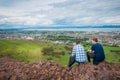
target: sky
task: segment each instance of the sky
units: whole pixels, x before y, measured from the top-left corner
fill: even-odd
[[[34,26],[72,26],[79,26],[94,25],[120,25],[120,0],[0,0],[0,27],[7,27],[5,26],[13,27],[10,25],[14,25],[15,27]]]

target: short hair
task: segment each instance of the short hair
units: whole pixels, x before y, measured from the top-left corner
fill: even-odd
[[[96,42],[98,42],[98,39],[96,38],[91,39]]]
[[[78,40],[77,39],[76,44],[79,44],[80,42],[80,40]]]

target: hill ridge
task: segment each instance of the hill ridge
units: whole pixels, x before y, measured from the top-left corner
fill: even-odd
[[[87,63],[78,65],[78,64],[71,67],[71,70],[69,70],[65,67],[63,67],[60,65],[56,63],[48,61],[41,61],[33,63],[29,63],[29,64],[23,62],[8,58],[0,58],[0,80],[120,80],[120,64],[111,63],[105,62],[103,62],[96,66],[90,63]]]

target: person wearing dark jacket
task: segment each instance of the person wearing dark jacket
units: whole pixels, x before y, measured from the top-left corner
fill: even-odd
[[[92,41],[92,45],[91,50],[88,50],[87,54],[88,62],[92,62],[90,60],[90,58],[93,58],[93,64],[97,65],[101,62],[105,60],[105,56],[103,47],[99,42],[98,44],[98,39],[97,38],[93,38]]]

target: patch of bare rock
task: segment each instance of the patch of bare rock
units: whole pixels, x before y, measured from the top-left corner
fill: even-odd
[[[0,80],[120,80],[120,64],[111,63],[105,62],[103,62],[96,66],[90,63],[83,63],[85,64],[81,63],[79,66],[78,64],[71,67],[72,68],[68,70],[66,67],[62,67],[62,66],[56,63],[47,61],[41,61],[33,63],[28,64],[23,62],[7,58],[0,58]]]

